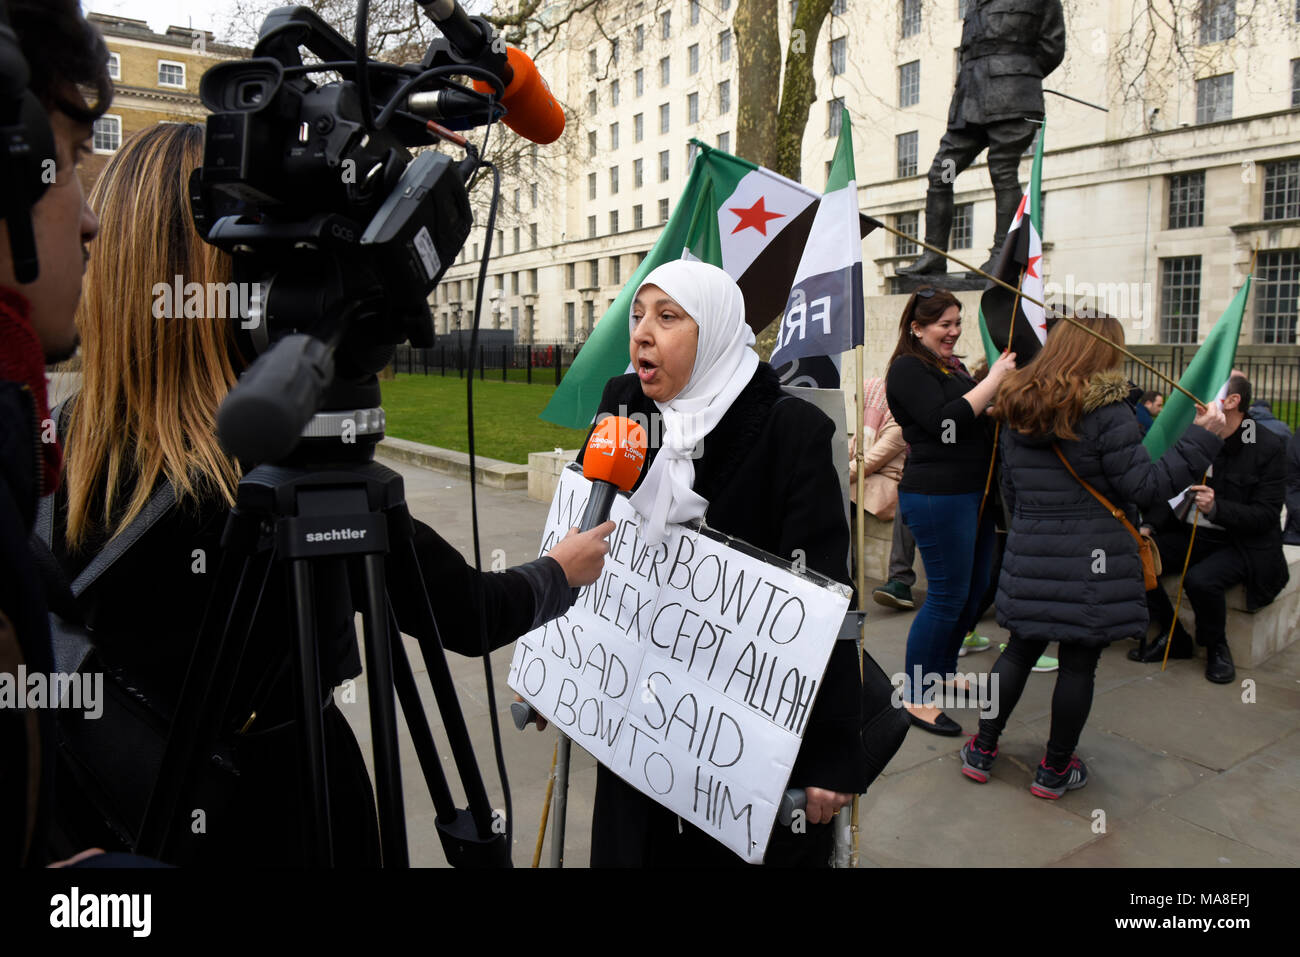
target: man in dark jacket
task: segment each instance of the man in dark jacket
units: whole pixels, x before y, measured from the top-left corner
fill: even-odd
[[[996,194],[996,226],[989,259],[982,268],[992,270],[1022,197],[1018,173],[1019,162],[1033,138],[1044,113],[1042,82],[1062,61],[1065,50],[1065,26],[1060,0],[970,0],[963,27],[958,78],[950,105],[948,125],[928,174],[925,242],[946,251],[954,212],[953,181],[987,147],[989,172]],[[917,261],[898,272],[913,274],[946,272],[946,258],[928,250]]]
[[[1300,433],[1296,433],[1287,444],[1287,481],[1286,498],[1287,516],[1284,531],[1284,544],[1300,544]]]
[[[100,35],[83,17],[76,0],[11,0],[7,5],[13,32],[1,39],[13,63],[15,43],[31,71],[25,85],[38,101],[23,113],[29,131],[48,124],[53,143],[39,131],[28,136],[34,162],[4,183],[6,223],[0,227],[0,671],[21,697],[26,690],[17,679],[22,665],[28,675],[53,671],[45,600],[28,545],[38,497],[52,490],[59,476],[59,451],[46,400],[45,364],[71,356],[77,346],[75,315],[84,263],[84,246],[98,231],[98,222],[85,202],[75,165],[89,151],[92,122],[108,108],[112,90],[107,71],[108,53]],[[0,866],[46,864],[45,838],[53,779],[53,723],[48,710],[0,709],[0,845]],[[21,279],[15,260],[22,248],[10,238],[21,234],[28,222],[33,234],[38,274]],[[1,123],[13,123],[14,99],[0,99]],[[96,103],[89,106],[77,85],[95,88]],[[22,89],[22,79],[10,76],[12,89]],[[41,154],[52,146],[54,156]]]
[[[1250,406],[1251,384],[1243,375],[1233,375],[1223,405],[1227,422],[1233,429],[1213,463],[1206,484],[1187,489],[1195,504],[1182,519],[1164,504],[1149,512],[1147,523],[1154,528],[1165,570],[1182,569],[1191,532],[1190,517],[1197,512],[1205,523],[1197,531],[1183,588],[1195,613],[1197,643],[1207,648],[1206,678],[1221,684],[1234,680],[1235,669],[1227,643],[1225,592],[1235,585],[1245,582],[1248,612],[1268,605],[1288,582],[1289,574],[1282,550],[1281,513],[1285,489],[1285,449],[1281,438],[1244,413]],[[1152,615],[1167,632],[1173,617],[1172,605],[1161,587],[1147,594]],[[1169,657],[1192,657],[1193,652],[1188,635],[1179,627]],[[1139,660],[1152,661],[1164,657],[1164,637]]]

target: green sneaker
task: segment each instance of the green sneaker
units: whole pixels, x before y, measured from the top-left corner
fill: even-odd
[[[976,635],[974,630],[966,635],[960,648],[958,653],[958,657],[962,657],[968,654],[983,652],[989,649],[991,645],[991,641],[985,637]]]
[[[872,597],[878,603],[893,608],[903,610],[913,610],[915,606],[910,587],[899,581],[890,581],[872,590]]]
[[[1058,659],[1043,654],[1037,661],[1031,670],[1034,672],[1045,673],[1049,673],[1058,670],[1059,666]],[[1004,651],[1007,646],[1007,643],[999,643],[999,649],[1000,653]]]

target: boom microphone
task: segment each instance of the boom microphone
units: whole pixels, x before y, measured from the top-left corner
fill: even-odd
[[[563,132],[565,123],[563,110],[553,96],[531,58],[521,50],[510,46],[507,50],[507,65],[501,76],[506,86],[500,102],[508,111],[501,121],[519,135],[535,143],[548,144],[558,139]],[[491,85],[481,80],[474,80],[474,87],[479,93],[492,91]]]
[[[619,491],[630,492],[639,478],[645,462],[647,439],[644,429],[632,420],[618,416],[609,416],[598,422],[588,440],[583,459],[583,475],[594,485],[579,530],[585,532],[607,521],[616,495]]]

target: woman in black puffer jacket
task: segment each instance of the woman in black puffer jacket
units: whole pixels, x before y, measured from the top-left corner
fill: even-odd
[[[987,781],[1000,735],[1023,690],[1030,669],[1050,641],[1060,642],[1060,667],[1053,696],[1051,733],[1031,790],[1037,796],[1054,799],[1087,783],[1087,769],[1073,753],[1091,706],[1095,668],[1101,652],[1110,642],[1145,632],[1148,620],[1141,563],[1135,538],[1080,482],[1086,482],[1136,523],[1136,510],[1164,500],[1199,478],[1218,451],[1227,424],[1217,404],[1202,408],[1186,434],[1155,463],[1142,445],[1118,349],[1067,322],[1059,322],[1032,364],[1007,376],[1000,388],[994,413],[1002,422],[1002,489],[1011,524],[997,594],[997,620],[1012,633],[1010,643],[992,670],[993,706],[981,719],[979,733],[961,749],[963,775],[981,783]],[[1124,340],[1121,324],[1110,316],[1076,319],[1120,346]]]

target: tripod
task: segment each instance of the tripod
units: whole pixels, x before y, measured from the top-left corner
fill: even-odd
[[[219,742],[240,730],[248,718],[231,697],[256,626],[264,588],[276,578],[287,590],[292,636],[290,656],[299,734],[305,860],[327,867],[334,863],[322,707],[319,646],[322,600],[318,585],[342,568],[350,581],[360,582],[360,600],[351,604],[362,616],[382,854],[385,866],[409,866],[392,691],[399,700],[437,816],[435,822],[448,861],[455,866],[510,866],[510,849],[490,807],[455,691],[417,554],[400,474],[373,461],[373,448],[383,433],[382,409],[318,413],[286,463],[259,465],[243,478],[223,535],[220,564],[137,845],[137,851],[165,860],[177,850],[201,763],[220,759]],[[468,809],[457,809],[443,772],[388,595],[388,578],[421,620],[413,623],[459,775],[467,794]],[[360,433],[353,445],[339,444],[340,424],[350,420]]]

